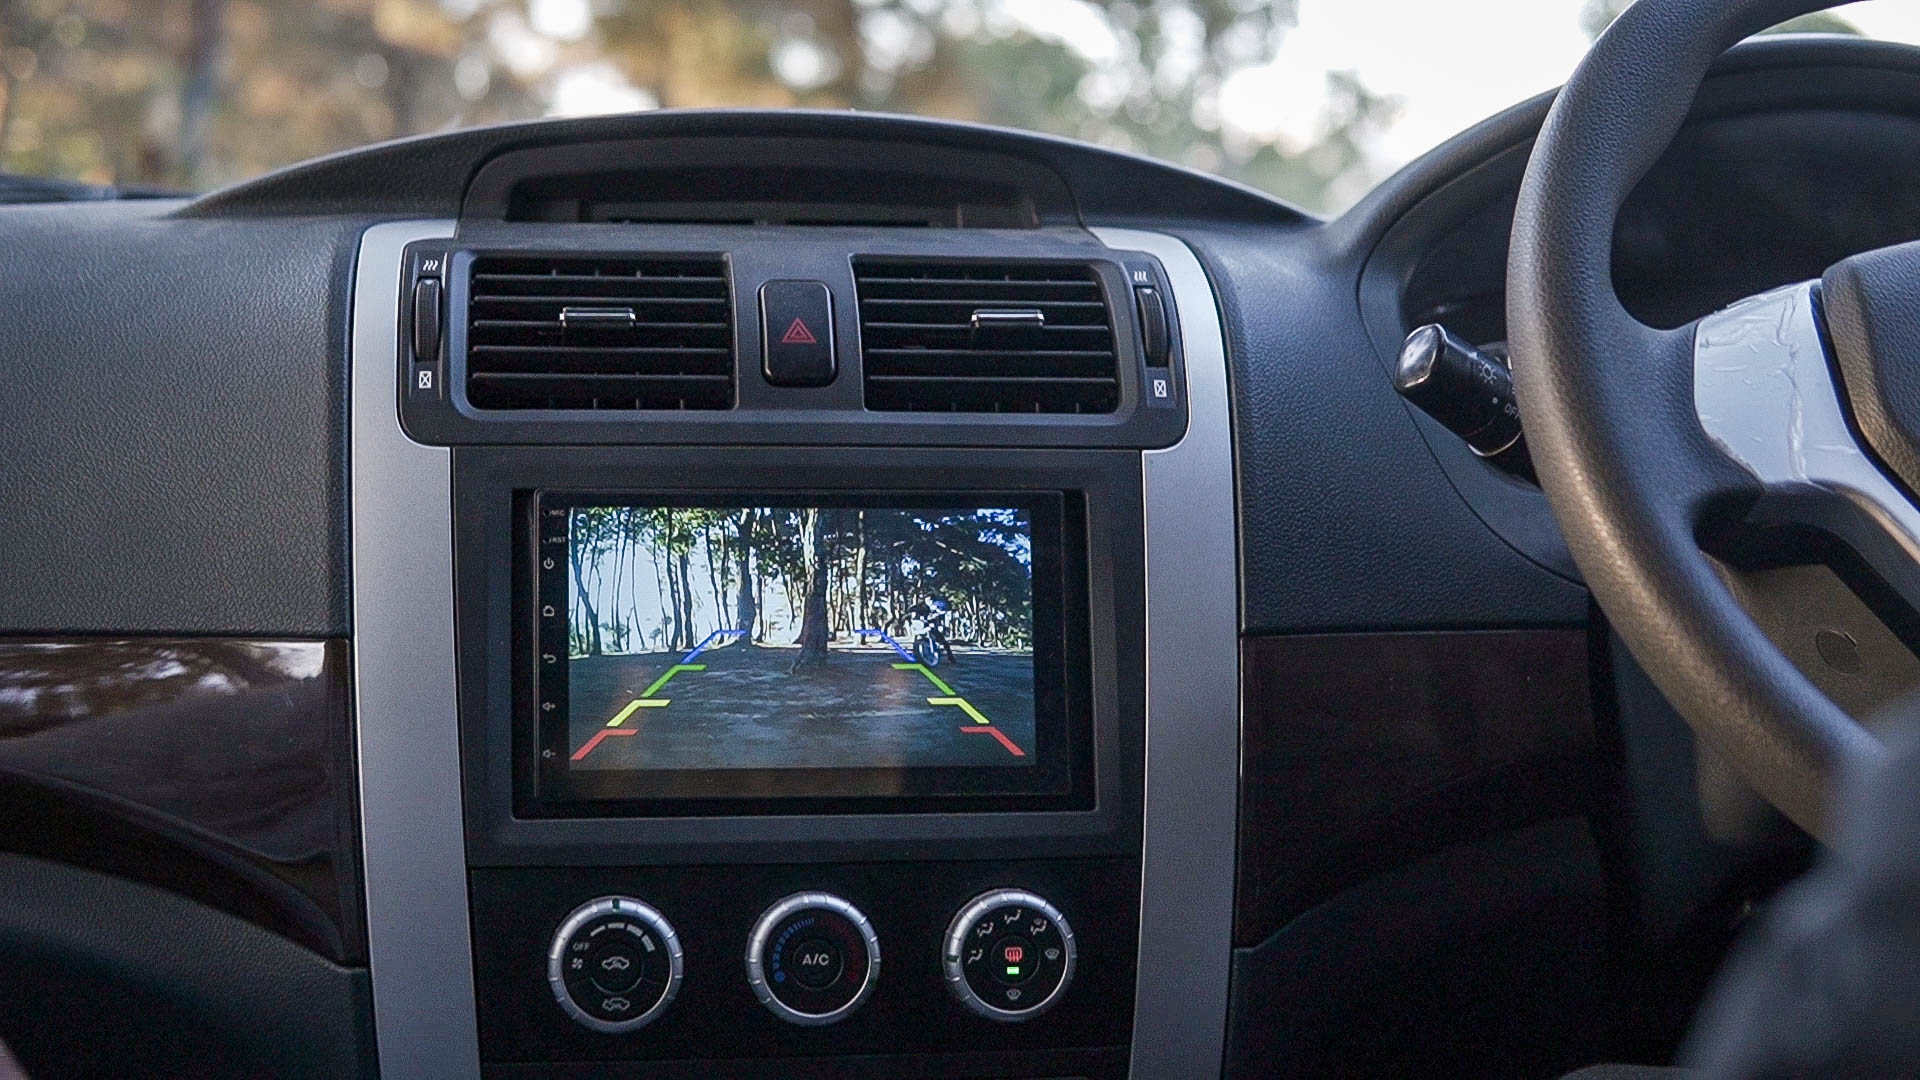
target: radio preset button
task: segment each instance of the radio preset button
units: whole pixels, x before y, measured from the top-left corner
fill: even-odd
[[[878,937],[866,916],[845,899],[823,892],[802,892],[781,899],[760,916],[750,936],[746,960],[748,981],[757,999],[780,1019],[806,1026],[833,1024],[857,1010],[870,997],[879,973],[880,957]]]
[[[948,927],[943,950],[943,967],[950,992],[970,1011],[995,1021],[1018,1022],[1034,1018],[1058,1002],[1072,979],[1077,954],[1074,936],[1065,916],[1051,903],[1031,892],[1009,889],[990,892],[975,898],[958,913]]]
[[[617,1034],[639,1029],[659,1017],[677,993],[683,977],[683,953],[675,930],[656,909],[631,897],[603,897],[576,908],[556,931],[548,952],[547,977],[557,1003],[577,1023],[602,1033]]]

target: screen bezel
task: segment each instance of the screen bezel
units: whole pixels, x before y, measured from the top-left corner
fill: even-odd
[[[942,812],[1091,809],[1093,801],[1093,726],[1090,693],[1085,506],[1081,494],[1070,491],[1012,491],[638,490],[541,489],[523,493],[520,509],[523,609],[515,694],[516,744],[535,753],[533,790],[519,801],[518,814],[533,817]],[[792,506],[881,509],[1019,508],[1027,512],[1033,543],[1035,726],[1033,763],[1020,766],[626,770],[570,769],[565,659],[543,664],[544,656],[565,657],[567,581],[564,553],[551,570],[543,569],[552,535],[541,529],[546,512],[583,506],[699,507]]]

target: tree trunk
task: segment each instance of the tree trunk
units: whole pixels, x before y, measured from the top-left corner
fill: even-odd
[[[820,510],[812,509],[805,513],[804,540],[808,554],[806,594],[798,642],[800,651],[793,664],[794,669],[825,665],[827,658],[829,627],[827,596],[829,561],[827,534]]]
[[[897,560],[889,559],[886,565],[886,594],[887,612],[886,629],[897,635],[903,631],[900,625],[900,608],[898,600],[898,583]]]
[[[668,552],[665,561],[668,594],[670,605],[671,617],[666,647],[668,651],[678,650],[683,633],[684,615],[682,608],[680,583],[675,571],[675,563],[671,552]]]
[[[569,554],[577,593],[588,624],[587,634],[589,655],[600,655],[603,651],[597,614],[594,610],[585,578],[583,574],[577,544],[569,544]]]
[[[749,540],[749,516],[751,511],[743,510],[737,525],[737,550],[739,581],[735,612],[735,629],[741,630],[743,642],[757,641],[755,625],[757,617],[756,594],[751,571],[751,546]]]
[[[679,575],[682,592],[683,626],[683,638],[686,644],[678,647],[690,650],[697,644],[693,623],[693,597],[690,578],[690,553],[689,547],[683,547],[679,555]]]
[[[181,96],[181,125],[178,145],[181,178],[188,188],[197,190],[212,186],[215,179],[211,154],[211,132],[219,95],[219,56],[222,43],[225,0],[194,0],[191,8],[188,52],[185,65],[187,73]]]
[[[867,547],[865,525],[865,509],[858,511],[856,540],[857,546],[855,560],[856,598],[855,629],[867,630],[871,624],[867,575]],[[862,633],[859,640],[862,646],[867,645],[867,635]]]
[[[14,117],[17,111],[18,83],[4,69],[4,65],[0,65],[0,96],[0,126],[0,153],[10,144]]]
[[[839,572],[839,554],[837,545],[829,551],[829,559],[827,608],[830,626],[843,624],[845,599],[847,590]]]
[[[633,538],[630,548],[629,582],[627,595],[629,607],[628,615],[639,643],[636,651],[643,652],[648,651],[646,632],[641,628],[642,621],[638,606],[638,595],[641,585],[642,568],[639,559],[644,538],[633,523],[630,510],[624,525]]]
[[[659,636],[654,644],[661,650],[670,649],[669,639],[672,632],[672,622],[665,584],[665,571],[658,543],[648,543],[648,548],[656,573],[656,593],[662,620]]]
[[[718,545],[718,574],[716,596],[716,623],[720,628],[736,629],[731,608],[735,595],[733,576],[735,561],[732,554],[730,535],[723,529],[713,534],[709,542]]]
[[[613,565],[610,594],[612,599],[608,613],[611,625],[615,627],[615,640],[613,644],[615,651],[622,652],[626,651],[624,642],[618,629],[621,620],[618,605],[624,573],[627,544],[624,530],[616,526],[615,539],[612,553]]]
[[[715,557],[715,536],[710,525],[703,525],[702,533],[710,584],[714,598],[714,630],[728,629],[725,613],[726,605],[723,587],[720,580],[719,563]]]

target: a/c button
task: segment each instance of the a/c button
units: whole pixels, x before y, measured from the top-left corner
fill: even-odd
[[[790,947],[782,958],[782,967],[791,973],[797,982],[811,989],[824,989],[832,985],[840,976],[844,967],[844,957],[839,946],[825,937],[809,937]]]

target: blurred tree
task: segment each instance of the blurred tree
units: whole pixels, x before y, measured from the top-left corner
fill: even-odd
[[[1861,32],[1844,18],[1829,11],[1822,11],[1794,18],[1764,31],[1768,34],[1797,33],[1829,33],[1859,36]],[[1632,0],[1589,0],[1582,12],[1581,23],[1588,36],[1595,39],[1629,6]]]
[[[206,188],[334,150],[409,134],[606,106],[802,106],[883,110],[993,123],[1086,139],[1226,174],[1312,206],[1325,205],[1330,189],[1371,178],[1364,148],[1394,107],[1349,76],[1331,76],[1325,130],[1310,147],[1285,146],[1226,132],[1219,117],[1222,87],[1234,72],[1269,62],[1296,18],[1294,0],[765,0],[0,0],[0,169],[114,183]]]
[[[611,5],[597,11],[593,25],[606,55],[630,81],[664,106],[757,105],[868,109],[998,124],[1084,139],[1227,175],[1311,206],[1324,205],[1329,187],[1366,167],[1366,139],[1391,117],[1394,102],[1368,91],[1349,74],[1330,75],[1328,128],[1318,145],[1290,155],[1271,143],[1237,143],[1223,135],[1218,115],[1221,89],[1232,72],[1269,61],[1295,19],[1297,0],[1068,0],[1048,7],[1057,26],[1041,20],[1020,21],[1002,0],[667,0],[657,3]]]
[[[0,9],[0,167],[19,172],[66,176],[102,183],[136,183],[205,188],[333,150],[422,131],[539,115],[544,110],[489,43],[479,8],[462,15],[434,0],[8,0]]]

